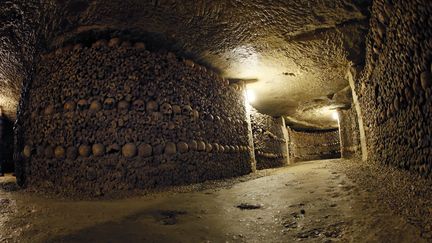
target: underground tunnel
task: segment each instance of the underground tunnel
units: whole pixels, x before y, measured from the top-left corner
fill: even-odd
[[[428,0],[376,0],[248,1],[208,0],[187,1],[167,0],[138,1],[62,0],[33,1],[5,0],[0,7],[0,242],[401,242],[432,242],[432,131],[430,126],[432,82],[432,3]]]

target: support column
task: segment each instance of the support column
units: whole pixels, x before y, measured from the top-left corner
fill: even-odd
[[[367,152],[367,148],[365,131],[363,123],[361,108],[359,103],[357,94],[355,90],[355,81],[356,77],[354,72],[358,71],[356,70],[352,70],[356,67],[352,67],[348,70],[347,74],[347,78],[348,78],[352,93],[353,100],[353,104],[355,108],[357,114],[359,131],[360,135],[360,141],[362,157],[362,161],[366,161],[368,156]]]

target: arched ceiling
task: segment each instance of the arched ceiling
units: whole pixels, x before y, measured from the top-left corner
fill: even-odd
[[[328,129],[337,126],[337,122],[331,118],[332,109],[347,105],[347,101],[341,102],[333,99],[334,95],[348,85],[345,74],[350,62],[362,63],[364,54],[364,38],[368,30],[368,7],[371,0],[194,0],[187,1],[175,0],[154,0],[150,1],[134,0],[72,0],[42,1],[38,3],[23,3],[19,0],[9,1],[0,7],[1,22],[0,62],[1,102],[7,112],[14,114],[24,74],[31,66],[32,56],[40,48],[52,48],[83,32],[103,32],[109,30],[126,30],[130,33],[143,33],[154,42],[163,42],[171,50],[213,68],[226,78],[241,79],[254,79],[258,81],[247,86],[258,98],[252,105],[261,112],[277,116],[286,116],[290,125],[299,128]]]

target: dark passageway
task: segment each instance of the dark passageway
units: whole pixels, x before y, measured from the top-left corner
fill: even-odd
[[[432,196],[430,191],[432,172],[432,132],[429,122],[432,112],[432,3],[428,0],[347,0],[279,1],[249,0],[245,1],[211,0],[188,1],[166,0],[139,1],[61,0],[34,1],[6,0],[0,5],[0,46],[1,168],[6,174],[0,178],[0,242],[223,242],[427,242],[432,240]]]

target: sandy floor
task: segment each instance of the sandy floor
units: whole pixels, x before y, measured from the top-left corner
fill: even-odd
[[[394,214],[379,199],[380,190],[373,188],[364,188],[365,183],[355,183],[348,178],[349,170],[354,162],[345,160],[326,160],[301,163],[284,168],[262,171],[255,175],[218,182],[211,182],[184,188],[171,193],[165,192],[133,198],[115,200],[77,201],[62,199],[50,199],[17,190],[12,177],[0,178],[0,242],[291,242],[295,241],[316,242],[428,242],[421,233],[422,229],[407,221],[405,217]]]

